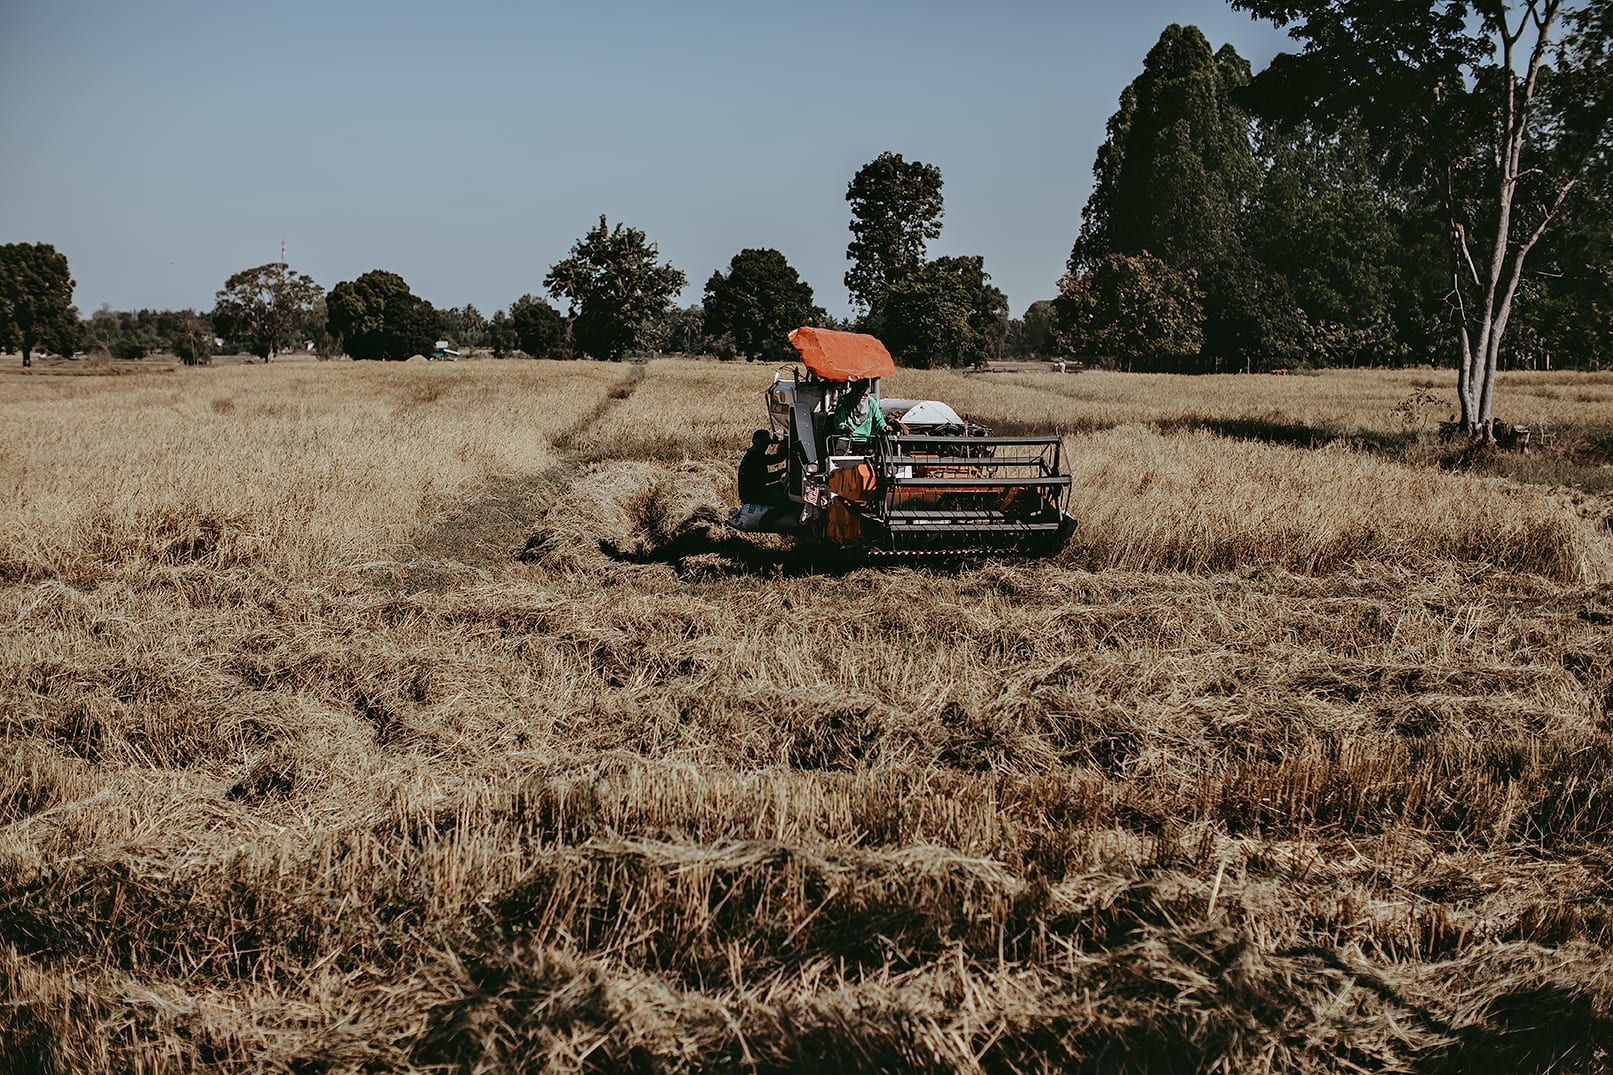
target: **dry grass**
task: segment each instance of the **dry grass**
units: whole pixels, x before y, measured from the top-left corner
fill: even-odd
[[[750,364],[730,366],[685,359],[662,359],[636,370],[642,377],[629,398],[605,414],[574,445],[583,459],[624,458],[670,461],[688,458],[726,457],[734,444],[748,445],[750,432],[767,421],[763,392],[771,381],[772,368]]]
[[[1613,547],[1594,500],[1558,491],[1391,461],[1335,443],[1314,450],[1224,439],[1202,431],[1163,434],[1128,426],[1066,441],[1075,488],[1072,511],[1083,523],[1067,560],[1097,569],[1217,571],[1268,565],[1303,573],[1330,572],[1370,560],[1420,566],[1452,561],[1544,575],[1564,582],[1605,580],[1613,563]]]
[[[597,366],[571,367],[561,377],[549,362],[508,366],[391,368],[356,364],[246,368],[193,371],[183,378],[49,381],[8,390],[0,436],[0,578],[91,577],[113,559],[150,564],[269,565],[303,575],[318,575],[338,560],[385,553],[403,546],[467,491],[495,477],[537,473],[558,459],[553,443],[596,413],[622,372]]]
[[[1163,379],[1081,374],[1049,397],[1037,375],[900,374],[891,394],[939,394],[990,420],[1028,419],[1033,401],[1068,430],[1083,530],[1058,562],[812,574],[778,543],[729,537],[715,524],[769,373],[760,367],[659,363],[205,369],[153,380],[28,384],[0,405],[0,1071],[768,1071],[1601,1070],[1613,1049],[1613,593],[1605,498],[1411,463],[1360,440],[1302,448],[1215,435],[1216,424],[1263,413],[1268,383],[1325,388],[1308,420],[1392,433],[1376,406],[1405,387],[1396,373],[1323,378]],[[511,518],[507,554],[466,538]],[[1613,427],[1607,402],[1577,401],[1576,422]]]
[[[1412,370],[1326,370],[1284,377],[1228,375],[1194,377],[1090,371],[1079,374],[1035,373],[973,375],[944,371],[903,371],[891,380],[893,389],[960,401],[959,408],[1013,422],[1023,410],[1038,420],[1064,421],[1067,428],[1101,428],[1134,423],[1268,424],[1276,429],[1311,430],[1320,434],[1386,436],[1402,433],[1405,425],[1393,412],[1415,393],[1431,389],[1438,397],[1425,408],[1431,422],[1455,418],[1454,375],[1448,371]],[[1538,424],[1543,417],[1552,426],[1606,426],[1613,403],[1613,373],[1550,373],[1509,371],[1499,374],[1496,416],[1511,423]]]

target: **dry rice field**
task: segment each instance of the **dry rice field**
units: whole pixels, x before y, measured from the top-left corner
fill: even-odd
[[[1521,457],[1457,450],[1395,408],[1432,385],[1443,418],[1449,375],[1421,370],[1286,377],[899,373],[886,394],[938,398],[1001,430],[1060,429],[1073,465],[1078,536],[1055,560],[818,571],[774,538],[745,539],[720,528],[769,369],[659,359],[644,365],[526,362],[246,366],[127,377],[0,377],[0,1072],[255,1072],[1593,1072],[1613,1058],[1613,374],[1503,374],[1501,411],[1553,434],[1553,447]]]

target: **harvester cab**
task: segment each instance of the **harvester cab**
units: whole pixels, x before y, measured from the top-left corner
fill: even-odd
[[[887,349],[871,335],[799,327],[789,337],[805,368],[779,369],[766,392],[767,412],[775,434],[782,433],[786,460],[783,508],[745,505],[732,511],[728,523],[740,529],[790,533],[870,554],[1008,552],[1047,555],[1065,546],[1076,523],[1067,513],[1072,481],[1062,465],[1060,436],[995,437],[939,401],[881,399],[880,381],[896,369]]]

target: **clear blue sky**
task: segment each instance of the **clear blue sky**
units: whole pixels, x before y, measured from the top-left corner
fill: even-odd
[[[487,315],[527,292],[542,294],[542,276],[601,215],[643,230],[690,280],[681,302],[699,302],[705,280],[743,247],[779,248],[831,312],[845,314],[846,185],[859,167],[886,149],[939,166],[945,179],[945,227],[931,254],[980,254],[1017,317],[1032,300],[1053,295],[1090,189],[1093,156],[1118,97],[1167,23],[1196,23],[1216,47],[1229,41],[1260,70],[1286,39],[1213,0],[1133,0],[1129,3],[769,0],[398,3],[74,0],[0,0],[0,146],[0,242],[49,241],[70,258],[80,308],[208,308],[230,272],[278,259],[283,238],[291,265],[328,287],[375,267],[395,271],[437,306],[475,304]]]

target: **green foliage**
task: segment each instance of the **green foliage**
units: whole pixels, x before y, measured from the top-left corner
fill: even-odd
[[[533,358],[571,357],[564,352],[566,325],[564,317],[545,300],[528,294],[523,296],[512,304],[508,315],[516,346]]]
[[[887,345],[897,362],[916,367],[978,365],[995,356],[1007,326],[1007,303],[1002,291],[989,284],[980,256],[941,258],[921,266],[887,288],[868,317],[867,327]]]
[[[713,336],[730,335],[738,351],[752,358],[789,362],[795,355],[788,341],[788,333],[799,326],[820,324],[825,312],[814,304],[812,287],[802,280],[780,251],[771,249],[745,249],[731,259],[728,273],[714,272],[705,286],[704,331]]]
[[[1095,272],[1109,256],[1150,254],[1174,270],[1194,275],[1203,314],[1204,347],[1217,359],[1248,347],[1250,328],[1279,320],[1268,304],[1274,292],[1251,281],[1240,228],[1240,211],[1259,181],[1260,170],[1251,150],[1248,118],[1236,99],[1249,80],[1249,65],[1228,45],[1215,53],[1197,27],[1169,25],[1146,57],[1142,73],[1124,90],[1094,164],[1094,190],[1083,212],[1083,225],[1068,264],[1077,279]],[[1157,341],[1159,350],[1172,353],[1182,336]],[[1129,339],[1133,324],[1118,330],[1119,337]],[[1255,347],[1270,348],[1270,340],[1255,339]]]
[[[519,349],[520,342],[514,326],[508,314],[502,311],[496,311],[488,323],[485,334],[486,345],[491,349],[495,358],[502,359]]]
[[[185,366],[209,365],[213,352],[214,342],[212,328],[192,313],[168,340],[168,348]]]
[[[1613,148],[1610,144],[1586,170],[1584,182],[1575,187],[1562,225],[1549,231],[1531,257],[1532,270],[1521,283],[1509,332],[1510,350],[1514,364],[1534,368],[1567,366],[1613,368],[1613,223]]]
[[[943,212],[942,177],[939,168],[918,161],[906,162],[900,154],[885,152],[858,171],[848,186],[846,198],[852,209],[852,240],[846,251],[852,266],[843,279],[854,304],[872,309],[888,289],[925,264],[927,240],[939,237]]]
[[[66,257],[48,243],[14,243],[0,245],[0,345],[21,349],[24,366],[31,365],[31,352],[42,347],[60,354],[69,354],[75,349],[80,324],[72,300],[75,283],[71,277]]]
[[[337,283],[326,300],[328,332],[341,339],[346,353],[358,360],[404,360],[416,354],[429,354],[438,332],[439,317],[429,302],[412,294],[406,282],[396,274],[382,270],[371,270],[354,280]]]
[[[1056,308],[1053,301],[1043,299],[1031,303],[1023,318],[1010,320],[1004,340],[1004,354],[1019,358],[1033,358],[1046,357],[1056,353],[1059,348],[1056,332]]]
[[[693,355],[710,349],[711,341],[706,330],[706,316],[704,307],[698,304],[685,307],[673,307],[657,327],[657,348],[665,352]],[[719,351],[719,357],[731,357],[731,351],[726,354]]]
[[[1002,291],[989,283],[991,277],[983,269],[983,256],[943,256],[930,264],[933,271],[956,277],[966,298],[968,334],[958,354],[959,364],[979,365],[998,355],[1007,330],[1008,308],[1006,296]]]
[[[1377,163],[1360,131],[1350,126],[1329,137],[1308,123],[1286,128],[1263,126],[1259,138],[1266,173],[1244,216],[1249,251],[1259,270],[1277,279],[1267,287],[1281,291],[1287,330],[1273,326],[1263,336],[1288,345],[1272,349],[1317,365],[1398,364],[1406,354],[1395,323],[1395,294],[1404,287],[1399,229],[1403,213],[1375,173]]]
[[[340,338],[347,353],[355,359],[373,359],[382,357],[385,335],[384,313],[387,300],[395,294],[408,292],[408,285],[399,275],[382,270],[372,270],[351,281],[338,282],[327,297],[327,328],[332,335]]]
[[[112,358],[123,360],[136,360],[144,358],[158,347],[155,337],[121,337],[110,345],[107,349]]]
[[[1482,6],[1502,11],[1506,2],[1481,5],[1464,0],[1412,0],[1396,5],[1393,19],[1386,18],[1380,0],[1229,0],[1232,7],[1290,28],[1291,36],[1304,45],[1302,54],[1280,53],[1254,81],[1248,98],[1266,120],[1294,125],[1308,123],[1326,132],[1352,125],[1368,136],[1387,173],[1419,181],[1471,152],[1483,137],[1471,111],[1477,86],[1467,81],[1483,64],[1487,48],[1478,9]]]
[[[387,298],[383,313],[385,346],[380,357],[389,360],[403,360],[416,355],[431,355],[437,337],[439,320],[437,312],[429,301],[406,291],[392,294]]]
[[[155,352],[170,352],[187,364],[205,364],[213,352],[213,331],[210,315],[188,310],[161,310],[115,311],[103,304],[88,320],[81,322],[78,338],[80,348],[87,351],[103,351],[116,358],[137,359]],[[189,354],[195,361],[187,361]]]
[[[1295,303],[1288,280],[1270,271],[1250,255],[1239,255],[1216,265],[1207,278],[1197,277],[1204,315],[1201,361],[1187,368],[1206,371],[1226,369],[1259,370],[1307,363],[1314,336],[1303,312]]]
[[[658,262],[658,252],[642,231],[617,224],[612,230],[604,215],[571,250],[571,256],[553,265],[543,281],[550,294],[568,300],[575,347],[593,357],[615,360],[639,345],[648,323],[664,318],[674,296],[687,284],[684,272]]]
[[[1083,212],[1083,226],[1068,265],[1075,273],[1092,269],[1111,253],[1134,254],[1147,250],[1176,268],[1201,272],[1238,250],[1237,210],[1259,179],[1249,142],[1247,117],[1235,101],[1236,92],[1248,79],[1248,66],[1229,45],[1216,54],[1197,27],[1169,26],[1148,54],[1141,75],[1126,88],[1094,165],[1095,188]]]
[[[468,304],[461,308],[443,308],[438,310],[438,332],[440,336],[465,347],[485,346],[488,321],[474,305]]]
[[[1421,296],[1428,320],[1450,311],[1445,347],[1457,359],[1463,420],[1473,434],[1488,433],[1495,377],[1516,302],[1540,302],[1549,288],[1532,286],[1524,267],[1542,239],[1595,203],[1581,196],[1607,166],[1613,135],[1613,18],[1606,0],[1429,0],[1397,4],[1391,19],[1380,0],[1232,0],[1232,6],[1287,27],[1302,51],[1278,56],[1251,86],[1250,100],[1268,121],[1297,129],[1308,123],[1329,136],[1359,130],[1386,186],[1406,189],[1444,241],[1425,256],[1442,270]]]
[[[1146,252],[1138,255],[1110,254],[1090,271],[1068,273],[1060,282],[1060,295],[1056,302],[1060,326],[1075,353],[1118,359],[1125,369],[1146,368],[1181,369],[1183,356],[1197,356],[1203,345],[1204,313],[1192,271],[1177,269]]]
[[[215,329],[222,337],[240,342],[251,353],[267,361],[273,353],[291,342],[291,329],[312,310],[323,291],[308,275],[293,273],[284,262],[267,264],[233,274],[217,294],[212,318]]]

